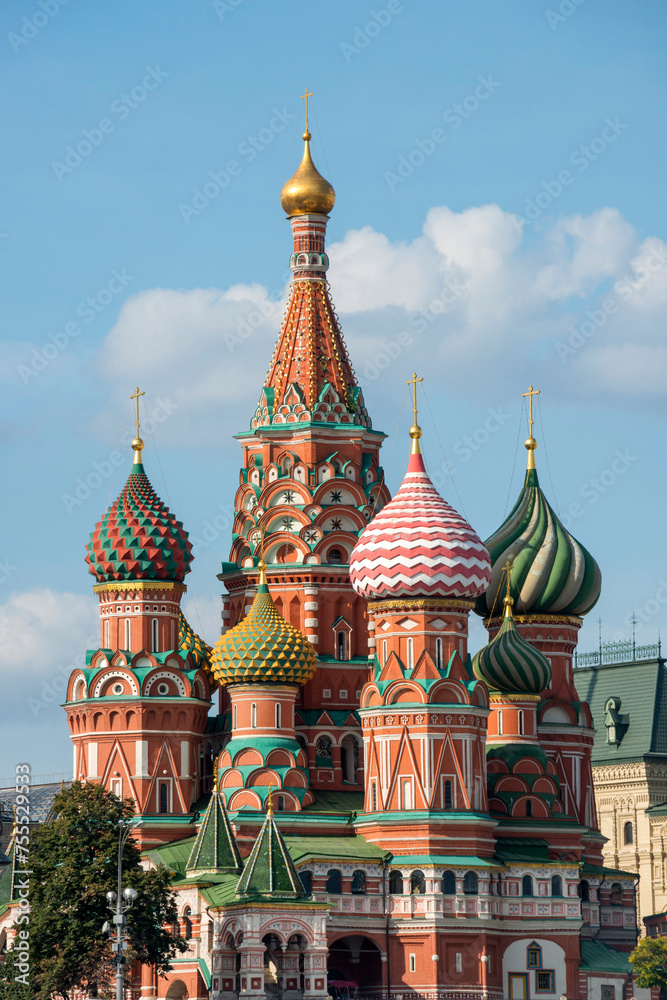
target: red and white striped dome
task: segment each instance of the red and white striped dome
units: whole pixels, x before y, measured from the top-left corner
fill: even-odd
[[[490,557],[483,543],[465,519],[440,496],[427,474],[421,454],[411,454],[406,476],[397,494],[372,520],[362,533],[350,559],[350,576],[355,592],[367,599],[387,599],[401,597],[422,597],[475,598],[486,590],[491,578]]]

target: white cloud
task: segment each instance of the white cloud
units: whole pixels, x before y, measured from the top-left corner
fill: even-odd
[[[539,379],[543,388],[555,388],[561,396],[578,395],[584,385],[588,394],[610,395],[623,402],[657,392],[663,363],[661,350],[667,313],[667,246],[652,236],[641,243],[634,229],[615,208],[604,208],[587,216],[575,215],[522,230],[519,220],[496,205],[483,205],[457,213],[443,206],[429,210],[421,233],[411,242],[395,242],[369,227],[348,232],[341,241],[330,246],[332,294],[359,375],[379,370],[377,359],[387,355],[390,361],[403,352],[386,348],[402,334],[411,362],[446,380],[449,392],[488,391],[504,380]],[[199,443],[219,442],[219,423],[247,427],[278,333],[284,305],[257,284],[220,289],[150,289],[127,300],[96,361],[112,391],[111,408],[127,393],[128,369],[154,399],[167,398],[176,412],[162,431],[172,442],[186,443],[195,432]],[[611,296],[617,308],[598,322],[590,319]],[[108,422],[109,410],[99,417],[100,427]]]

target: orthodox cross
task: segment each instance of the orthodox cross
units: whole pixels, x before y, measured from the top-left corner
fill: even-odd
[[[129,397],[131,400],[134,399],[136,403],[136,437],[139,438],[140,419],[139,414],[139,398],[145,395],[145,391],[140,392],[139,387],[136,387],[135,393]]]
[[[314,92],[309,92],[306,87],[306,91],[304,95],[300,95],[300,99],[305,99],[305,131],[308,132],[308,98],[314,96]]]
[[[418,378],[416,373],[413,373],[413,378],[407,381],[407,385],[413,385],[413,402],[414,424],[417,425],[417,383],[423,382],[424,378]]]
[[[522,394],[523,397],[529,397],[529,436],[533,438],[533,426],[534,422],[533,417],[533,396],[540,394],[541,390],[535,390],[531,384],[528,392]]]

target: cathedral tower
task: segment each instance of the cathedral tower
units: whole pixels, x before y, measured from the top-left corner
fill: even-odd
[[[291,625],[305,634],[319,656],[316,673],[299,692],[296,705],[296,733],[308,757],[311,786],[317,788],[361,787],[361,768],[357,766],[360,738],[355,712],[368,673],[366,602],[351,589],[348,559],[364,526],[389,498],[378,459],[384,435],[374,430],[352,367],[329,293],[325,239],[327,222],[335,200],[334,188],[318,173],[311,157],[307,113],[303,157],[297,171],[282,189],[281,204],[292,226],[293,250],[289,263],[293,274],[285,315],[260,399],[248,429],[236,435],[243,448],[243,466],[235,502],[234,535],[230,555],[219,578],[228,587],[223,606],[223,630],[238,623],[251,606],[258,579],[260,550],[266,560],[268,581],[277,609]],[[225,691],[221,693],[221,712],[230,710]]]

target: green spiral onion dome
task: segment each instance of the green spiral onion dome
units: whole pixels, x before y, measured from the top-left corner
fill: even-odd
[[[492,691],[511,693],[524,693],[539,694],[549,686],[552,674],[550,663],[545,656],[522,637],[516,628],[512,614],[512,597],[505,597],[505,614],[502,625],[495,637],[488,645],[475,654],[472,663],[473,674],[479,680],[483,680]]]
[[[491,581],[486,592],[476,600],[476,612],[486,618],[501,614],[504,569],[507,561],[511,563],[510,580],[511,592],[517,614],[546,615],[584,615],[592,609],[600,596],[601,576],[598,565],[590,554],[564,527],[548,503],[540,487],[536,469],[528,467],[523,489],[514,507],[500,528],[484,542],[492,561]]]
[[[128,479],[118,498],[111,504],[91,535],[87,547],[86,563],[99,584],[115,581],[158,580],[181,582],[189,571],[192,558],[192,547],[184,528],[154,491],[141,463],[141,448],[135,448],[135,460]]]
[[[214,679],[211,662],[212,647],[205,642],[201,638],[192,628],[181,611],[179,616],[178,651],[184,658],[190,655],[194,662],[195,667],[204,669],[214,689],[218,682]]]
[[[213,648],[212,659],[212,669],[215,677],[224,685],[239,683],[284,683],[301,685],[313,677],[316,669],[317,659],[313,646],[301,632],[289,624],[277,610],[266,583],[266,563],[260,562],[260,580],[256,596],[250,611],[242,621],[220,637]]]

